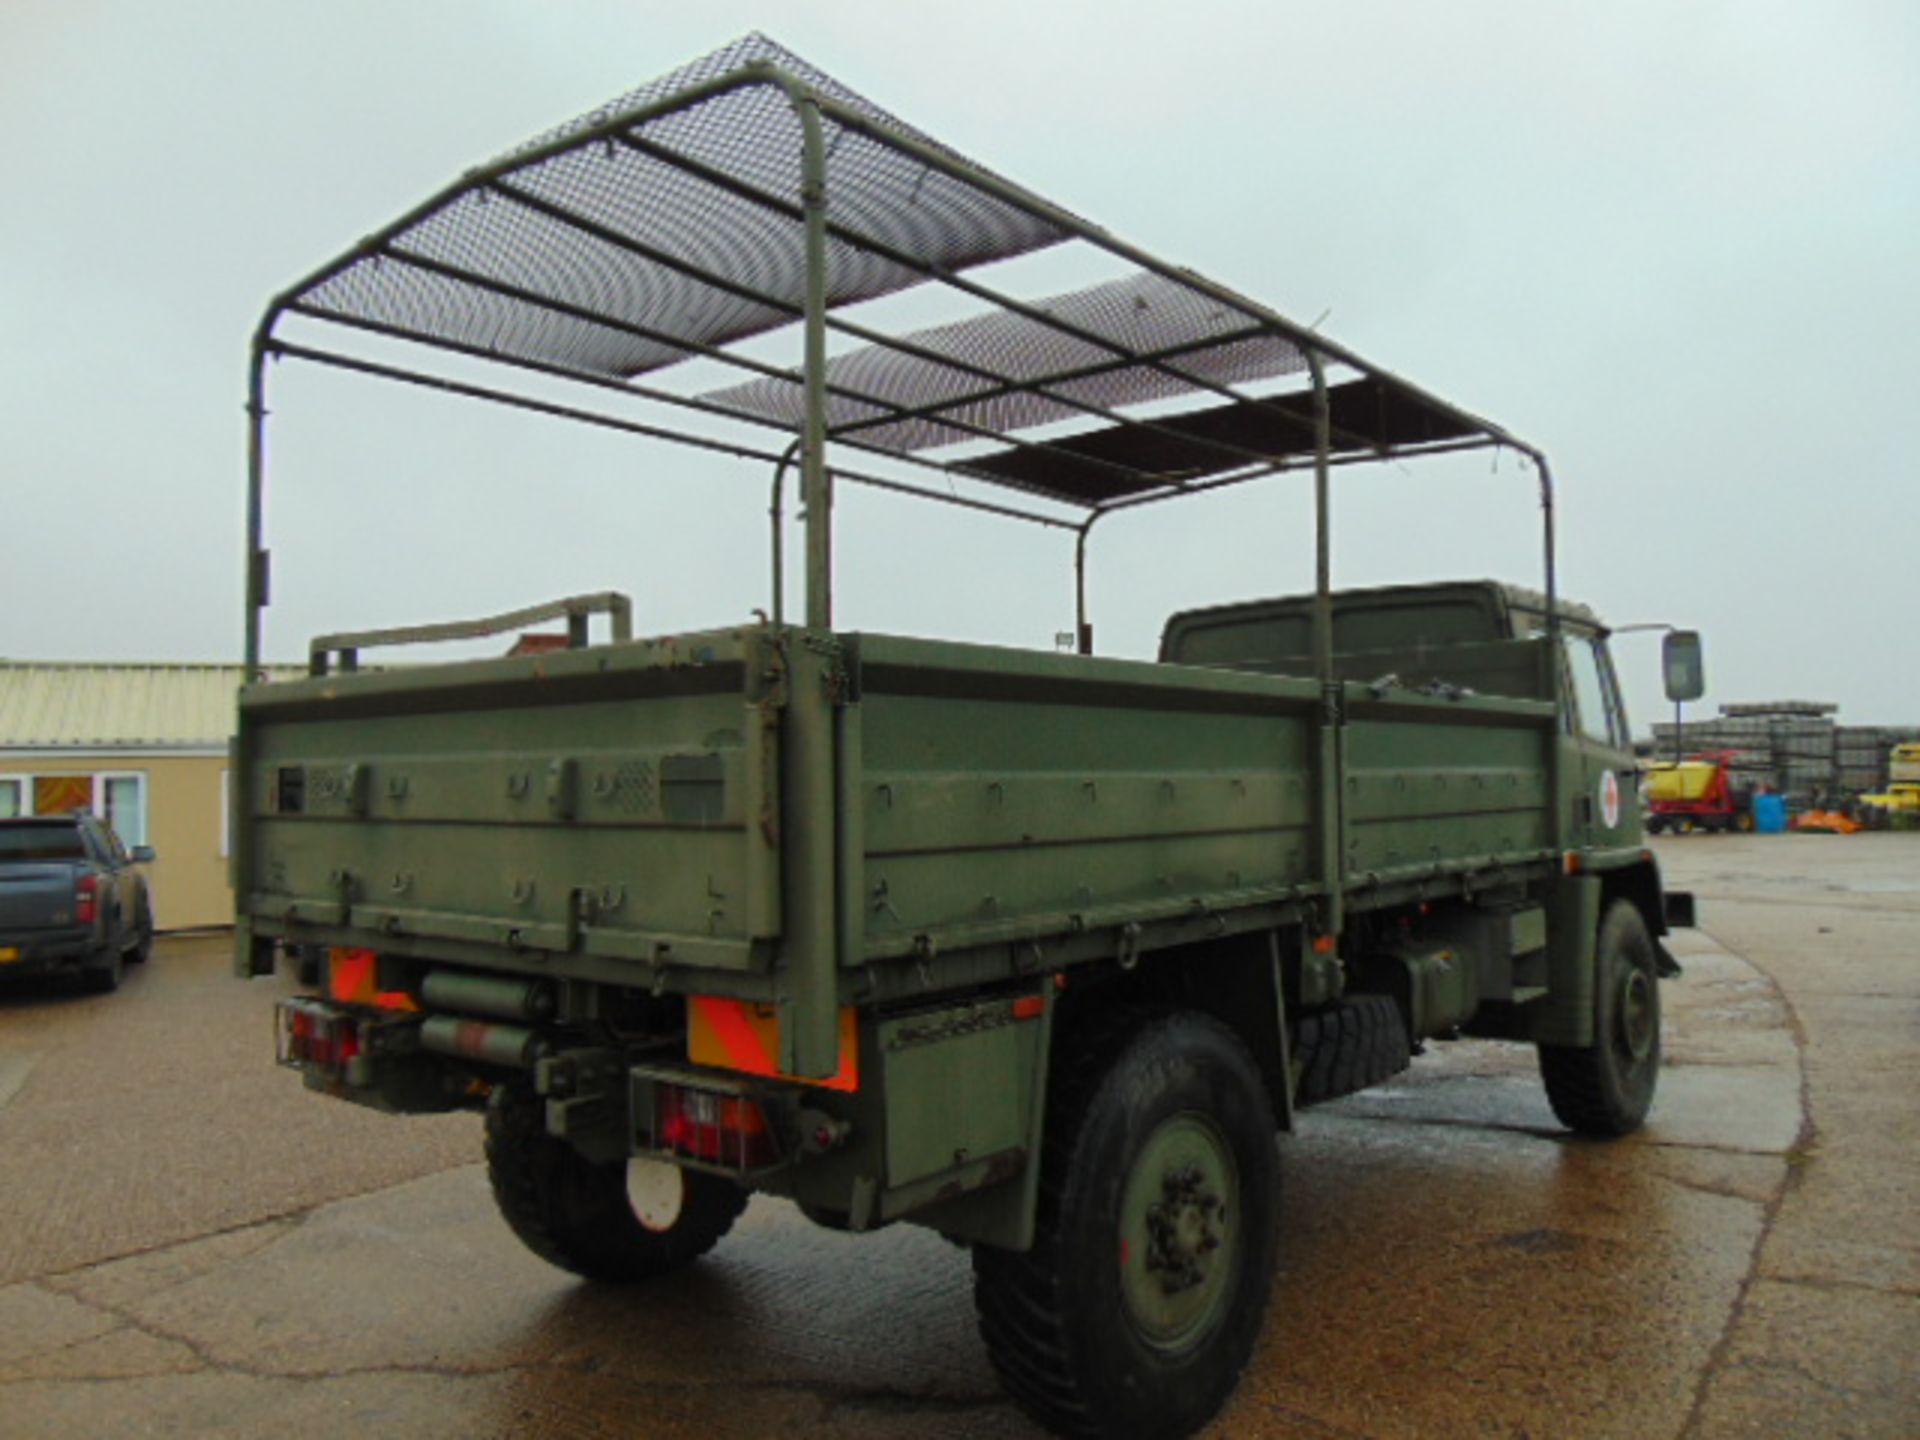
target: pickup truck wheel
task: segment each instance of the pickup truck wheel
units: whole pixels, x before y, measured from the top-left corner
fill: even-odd
[[[1025,1254],[974,1246],[975,1300],[988,1355],[1009,1394],[1036,1421],[1062,1435],[1144,1439],[1188,1435],[1209,1421],[1232,1392],[1258,1337],[1271,1287],[1279,1179],[1274,1124],[1266,1087],[1247,1050],[1225,1025],[1206,1015],[1178,1013],[1061,1037],[1049,1101],[1035,1244]]]
[[[486,1158],[497,1207],[515,1234],[532,1252],[554,1265],[589,1279],[625,1283],[637,1282],[681,1268],[707,1252],[729,1230],[747,1203],[748,1192],[728,1179],[650,1161],[595,1163],[545,1131],[542,1102],[520,1086],[496,1088],[486,1115]]]
[[[87,989],[100,993],[110,993],[118,989],[124,976],[125,952],[109,944],[93,962],[82,972]]]
[[[128,961],[134,963],[145,963],[150,956],[153,942],[154,928],[151,912],[147,904],[143,899],[137,915],[131,944],[125,953]]]
[[[1655,949],[1640,911],[1631,901],[1617,900],[1605,911],[1595,943],[1595,1044],[1583,1047],[1540,1045],[1539,1067],[1554,1114],[1569,1128],[1587,1135],[1615,1138],[1639,1129],[1651,1105],[1660,1066],[1660,1004]]]

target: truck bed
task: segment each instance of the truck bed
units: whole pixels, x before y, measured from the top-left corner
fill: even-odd
[[[431,955],[487,966],[680,989],[698,971],[700,988],[773,999],[772,974],[822,911],[830,913],[833,962],[843,971],[901,959],[923,966],[982,946],[1074,936],[1188,916],[1227,926],[1251,907],[1308,900],[1324,891],[1315,828],[1317,687],[1299,678],[862,634],[839,635],[831,666],[795,632],[758,626],[532,656],[313,678],[248,689],[239,739],[248,843],[235,868],[244,913],[257,935]],[[1342,856],[1358,904],[1370,889],[1408,881],[1444,886],[1466,873],[1542,860],[1553,707],[1526,699],[1434,695],[1349,684]]]

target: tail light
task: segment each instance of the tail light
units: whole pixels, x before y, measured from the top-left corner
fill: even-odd
[[[74,894],[75,918],[77,923],[90,925],[95,922],[97,916],[98,878],[90,872],[78,877]]]
[[[779,1159],[779,1145],[759,1102],[747,1097],[706,1091],[672,1083],[659,1083],[654,1090],[654,1134],[657,1147],[682,1156],[744,1172],[770,1165]]]
[[[355,1016],[309,1001],[295,999],[276,1005],[276,1055],[280,1064],[296,1067],[311,1066],[337,1073],[344,1072],[349,1063],[363,1053],[359,1019]]]

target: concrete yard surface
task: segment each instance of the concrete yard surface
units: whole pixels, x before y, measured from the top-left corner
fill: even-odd
[[[1000,1394],[975,1333],[966,1253],[908,1225],[860,1238],[816,1229],[784,1203],[760,1198],[708,1260],[648,1288],[627,1291],[584,1285],[524,1252],[493,1211],[474,1116],[391,1119],[314,1095],[271,1061],[270,1008],[289,982],[230,978],[224,937],[172,938],[112,996],[17,984],[0,989],[0,1437],[293,1435],[982,1437],[1038,1434]],[[1210,1433],[1224,1437],[1914,1437],[1920,1420],[1920,834],[1685,837],[1658,842],[1669,884],[1698,892],[1703,929],[1674,937],[1686,976],[1664,987],[1666,1073],[1647,1129],[1610,1145],[1568,1137],[1547,1109],[1530,1050],[1488,1043],[1439,1044],[1394,1083],[1309,1113],[1283,1145],[1283,1232],[1273,1311],[1240,1391]]]

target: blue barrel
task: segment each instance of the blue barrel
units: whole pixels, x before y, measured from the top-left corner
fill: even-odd
[[[1756,832],[1776,834],[1785,832],[1787,820],[1785,796],[1773,793],[1754,794],[1751,802]]]

